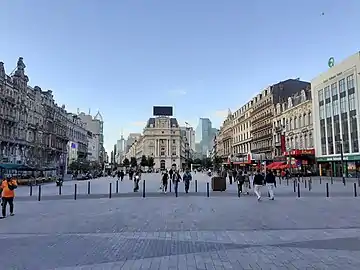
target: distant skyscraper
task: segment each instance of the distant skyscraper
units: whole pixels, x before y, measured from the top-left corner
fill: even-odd
[[[209,150],[210,151],[211,149],[211,142],[213,137],[213,133],[212,124],[209,118],[199,118],[199,123],[196,129],[195,136],[195,145],[196,151],[199,156],[206,156]]]

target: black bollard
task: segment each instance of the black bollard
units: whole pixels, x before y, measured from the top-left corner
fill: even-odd
[[[358,187],[360,187],[360,179],[358,179]]]
[[[296,191],[296,182],[294,178],[293,183],[293,190],[295,194]]]
[[[31,182],[30,185],[30,189],[29,193],[31,193],[28,195],[32,196],[33,194],[33,187]]]
[[[306,190],[307,186],[307,180],[305,178],[304,183],[304,187]]]
[[[170,194],[172,190],[172,182],[173,181],[169,180],[169,190]]]
[[[326,183],[326,197],[329,197],[329,185],[330,184]]]
[[[320,184],[322,184],[322,179],[320,175]]]
[[[311,191],[312,187],[312,181],[310,178],[308,185],[309,191]]]
[[[77,184],[75,184],[74,187],[74,200],[78,199],[77,198]]]
[[[178,183],[174,183],[174,186],[175,196],[178,197]]]
[[[209,197],[209,182],[207,182],[207,197]]]
[[[300,183],[298,183],[297,188],[297,195],[300,199]]]
[[[59,186],[58,194],[61,195],[62,193],[62,185]]]
[[[38,201],[41,201],[41,185],[39,185],[38,188]]]
[[[117,179],[116,184],[116,193],[119,193],[119,182]]]
[[[333,184],[333,177],[331,173],[331,184]]]
[[[145,180],[143,180],[143,184],[142,195],[144,199],[145,197],[145,189],[146,185],[145,184]],[[170,181],[170,183],[171,183],[171,182]]]
[[[109,186],[109,198],[113,197],[112,196],[112,184],[110,181]]]
[[[195,182],[195,192],[198,192],[198,183],[196,179]],[[360,183],[360,182],[359,181],[359,183]]]
[[[354,183],[354,197],[357,197],[357,190],[356,183]]]
[[[91,186],[90,181],[88,181],[87,188],[87,194],[89,195],[91,190],[90,189],[90,184]]]
[[[238,189],[238,196],[240,199],[241,194],[240,193],[240,185],[239,184],[237,185]]]

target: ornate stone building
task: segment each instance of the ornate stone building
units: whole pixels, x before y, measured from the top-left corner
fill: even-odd
[[[51,91],[42,91],[40,87],[36,86],[32,88],[27,84],[29,80],[25,72],[25,65],[21,56],[17,63],[16,69],[9,75],[6,74],[4,64],[0,61],[0,163],[11,163],[24,164],[38,168],[56,168],[59,172],[65,168],[68,138],[67,113],[64,106],[60,108],[55,102]]]
[[[314,155],[313,150],[314,152],[313,131],[312,108],[311,92],[310,87],[308,87],[290,97],[285,101],[281,103],[277,103],[275,109],[275,116],[273,122],[273,145],[274,149],[273,153],[274,159],[280,159],[292,152],[294,152],[292,156],[300,155],[301,152],[305,155]]]
[[[153,168],[168,169],[175,164],[177,168],[181,168],[185,166],[186,162],[189,144],[187,143],[186,138],[182,136],[181,130],[176,118],[164,117],[157,117],[155,118],[149,118],[142,135],[131,145],[129,150],[126,155],[129,160],[133,157],[137,158],[137,163],[140,164],[141,158],[144,154],[147,157],[153,157],[155,165]]]
[[[226,162],[231,158],[231,157],[233,153],[233,123],[234,117],[230,109],[229,109],[227,118],[224,121],[220,129],[218,136],[216,140],[217,148],[217,156],[221,157],[225,163]]]

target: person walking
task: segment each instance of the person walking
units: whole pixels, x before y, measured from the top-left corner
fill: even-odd
[[[13,203],[15,195],[15,191],[14,191],[17,187],[17,183],[15,179],[7,178],[2,181],[0,189],[1,189],[2,201],[2,206],[1,204],[2,212],[2,219],[6,217],[6,208],[7,204],[9,204],[10,210],[10,216],[14,216],[14,203]]]
[[[134,192],[137,192],[139,189],[139,182],[141,178],[141,174],[140,170],[138,170],[135,172],[134,183]]]
[[[241,193],[243,192],[244,176],[242,175],[242,171],[238,171],[240,172],[237,172],[235,180],[237,182],[238,188],[238,192]]]
[[[120,173],[120,177],[121,181],[123,181],[125,174],[123,170],[121,170]]]
[[[162,176],[162,192],[166,194],[167,192],[167,188],[168,184],[169,174],[168,175],[167,171],[164,171],[163,175]]]
[[[270,200],[274,200],[274,189],[276,186],[276,178],[273,172],[271,170],[266,174],[265,181],[269,194],[270,198]]]
[[[257,172],[255,176],[254,177],[253,183],[254,189],[254,193],[256,194],[258,202],[259,201],[261,200],[261,188],[264,184],[264,178],[263,174],[261,174],[260,170],[257,170]]]
[[[249,195],[250,185],[250,178],[247,172],[245,171],[243,176],[244,180],[243,189],[243,193]]]
[[[179,172],[179,170],[178,170],[174,171],[174,172],[172,176],[172,181],[174,185],[174,189],[176,195],[178,191],[178,184],[181,180],[181,176]]]
[[[183,176],[183,180],[185,184],[185,193],[188,193],[190,185],[190,181],[192,180],[192,176],[188,168],[187,168]]]

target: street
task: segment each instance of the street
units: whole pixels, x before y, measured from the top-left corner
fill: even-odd
[[[19,188],[15,206],[15,216],[2,220],[0,237],[7,246],[2,251],[1,269],[139,269],[360,269],[360,220],[358,216],[360,209],[359,198],[354,198],[350,184],[343,188],[341,181],[330,185],[337,196],[326,198],[323,189],[325,184],[313,183],[313,191],[304,192],[304,197],[299,198],[293,193],[291,185],[278,185],[276,201],[270,201],[265,197],[261,203],[257,202],[254,196],[243,196],[238,199],[234,185],[226,192],[210,192],[210,198],[205,197],[207,176],[197,174],[200,196],[180,193],[177,199],[173,193],[161,194],[157,191],[159,183],[156,175],[143,175],[150,193],[158,192],[160,196],[141,198],[141,191],[134,197],[91,199],[51,199],[52,189],[55,197],[56,189],[54,185],[44,186],[43,190],[49,194],[49,199],[40,201],[28,201],[27,187]],[[93,192],[107,192],[108,183],[116,179],[100,179],[92,181]],[[131,189],[131,182],[127,180],[120,187]],[[69,181],[69,188],[64,187],[64,192],[71,193],[73,184]],[[79,193],[85,193],[86,182],[79,187]],[[314,191],[318,196],[305,195]]]

